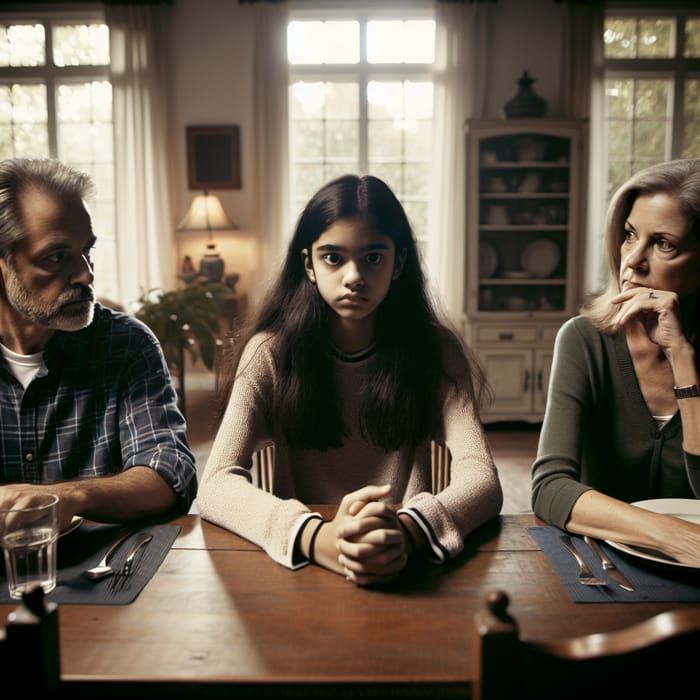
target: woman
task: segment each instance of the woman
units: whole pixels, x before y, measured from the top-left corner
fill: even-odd
[[[607,290],[584,307],[582,315],[565,323],[557,336],[547,406],[532,476],[533,510],[541,519],[571,532],[651,548],[689,565],[700,566],[700,526],[669,515],[652,513],[629,503],[652,498],[697,498],[700,493],[700,399],[698,366],[700,277],[700,160],[678,160],[654,165],[637,173],[615,193],[608,212],[606,237],[611,276]]]
[[[229,369],[234,378],[226,388],[228,401],[200,486],[198,503],[202,516],[247,538],[265,549],[278,562],[293,569],[311,561],[363,585],[391,581],[405,566],[411,551],[422,550],[441,562],[461,551],[466,534],[499,512],[503,496],[477,410],[482,378],[454,334],[439,322],[428,298],[415,240],[404,210],[387,185],[377,178],[347,175],[329,183],[313,196],[301,215],[282,270]],[[430,440],[446,444],[452,455],[451,482],[440,494],[431,494]],[[275,465],[272,494],[251,485],[252,453],[267,444],[275,445]],[[305,504],[338,504],[336,516],[326,523]]]

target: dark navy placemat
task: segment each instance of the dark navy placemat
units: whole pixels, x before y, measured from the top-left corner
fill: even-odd
[[[111,576],[97,580],[91,580],[84,574],[85,570],[98,564],[112,543],[125,533],[125,527],[117,525],[85,524],[59,539],[57,549],[57,587],[47,595],[47,599],[60,604],[94,604],[121,605],[133,602],[161,565],[181,529],[176,525],[158,524],[135,528],[131,536],[116,550],[109,563],[114,568],[119,568],[123,563],[130,546],[141,532],[147,532],[153,535],[153,539],[140,549],[135,559],[133,574],[115,590]],[[3,563],[0,567],[0,603],[18,603],[10,597]]]
[[[700,602],[700,569],[689,568],[653,562],[626,554],[602,542],[601,547],[634,587],[634,592],[625,590],[615,583],[603,569],[600,560],[580,536],[576,536],[551,526],[532,526],[527,529],[546,556],[559,577],[571,600],[578,603],[605,602]],[[578,583],[578,565],[558,538],[567,533],[578,552],[596,577],[607,581],[608,586],[586,586]]]

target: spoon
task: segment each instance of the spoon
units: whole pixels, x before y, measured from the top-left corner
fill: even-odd
[[[109,559],[120,545],[131,536],[132,532],[128,532],[116,540],[109,548],[100,562],[95,566],[85,571],[86,576],[91,579],[99,579],[107,576],[113,573],[115,571],[108,564]]]

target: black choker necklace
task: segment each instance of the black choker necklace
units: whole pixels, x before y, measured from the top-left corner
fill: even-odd
[[[331,350],[333,355],[339,359],[346,362],[359,362],[371,356],[375,351],[375,342],[363,349],[355,352],[349,353],[343,351],[333,344],[331,342]]]

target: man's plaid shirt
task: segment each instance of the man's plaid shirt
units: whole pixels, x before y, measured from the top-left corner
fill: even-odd
[[[94,320],[87,328],[72,332],[56,331],[44,353],[44,365],[25,390],[0,358],[0,483],[28,482],[48,483],[69,479],[113,474],[134,466],[146,466],[155,469],[178,495],[180,509],[185,512],[195,497],[197,484],[194,458],[186,439],[184,419],[177,406],[177,397],[159,345],[151,331],[138,320],[126,314],[117,313],[96,304]]]

